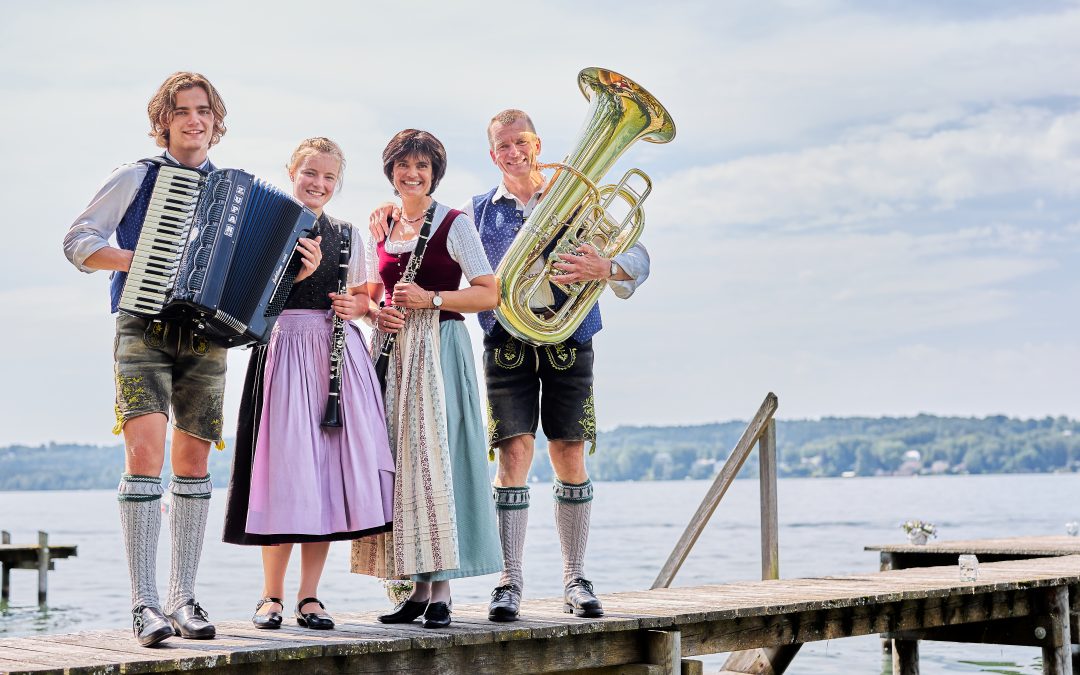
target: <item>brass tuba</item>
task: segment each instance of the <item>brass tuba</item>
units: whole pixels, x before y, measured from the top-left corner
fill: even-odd
[[[495,312],[500,323],[512,335],[525,342],[536,345],[560,343],[572,335],[598,299],[606,283],[598,280],[563,285],[550,281],[550,276],[562,273],[553,267],[560,253],[573,253],[584,243],[592,244],[602,257],[610,258],[629,249],[638,239],[645,224],[641,205],[651,190],[651,180],[638,169],[630,169],[616,185],[596,185],[627,148],[639,139],[655,143],[667,143],[676,135],[670,115],[656,99],[637,83],[615,72],[599,68],[586,68],[578,74],[579,89],[591,103],[589,114],[573,148],[562,162],[538,166],[555,169],[543,198],[524,225],[495,271],[500,280],[500,302]],[[532,309],[534,296],[548,283],[561,289],[569,297],[561,307],[538,312]],[[619,199],[627,213],[617,222],[609,211]],[[555,237],[558,241],[540,271],[536,264]]]

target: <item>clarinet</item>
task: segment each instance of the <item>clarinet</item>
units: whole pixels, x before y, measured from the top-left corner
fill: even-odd
[[[398,283],[407,284],[412,283],[419,269],[430,233],[430,229],[435,207],[434,202],[427,212],[425,221],[419,234],[416,246]],[[396,339],[397,333],[387,333],[381,350],[374,365],[374,369],[382,389],[385,393],[387,379],[387,375],[390,358]],[[392,308],[404,313],[406,308],[391,305]],[[391,293],[392,298],[392,289],[388,289]]]
[[[341,389],[346,337],[346,321],[334,313],[333,330],[331,341],[329,390],[325,413],[321,425],[325,427],[341,427]],[[337,294],[348,294],[348,273],[351,248],[351,233],[349,227],[343,226],[340,231],[341,237],[339,256],[338,285]]]

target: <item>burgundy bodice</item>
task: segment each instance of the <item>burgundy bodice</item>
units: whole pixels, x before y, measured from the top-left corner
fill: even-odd
[[[450,210],[428,241],[419,270],[413,282],[425,290],[438,291],[451,291],[460,289],[463,274],[459,264],[450,256],[447,244],[451,224],[461,212],[456,210]],[[387,300],[392,296],[394,286],[398,283],[412,256],[411,252],[398,255],[385,251],[385,241],[379,241],[376,246],[379,264],[379,272]],[[464,320],[464,316],[456,312],[440,310],[440,321],[451,320]]]

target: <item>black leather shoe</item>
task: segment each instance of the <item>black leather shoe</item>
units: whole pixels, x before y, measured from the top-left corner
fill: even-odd
[[[377,618],[379,622],[388,624],[405,623],[411,622],[423,614],[428,607],[429,603],[427,600],[423,601],[415,601],[407,599],[397,605],[391,613],[378,616]]]
[[[591,582],[582,578],[575,578],[564,589],[564,611],[579,617],[593,618],[603,616],[602,604],[593,592],[593,586]]]
[[[295,611],[296,622],[299,626],[319,630],[326,630],[334,628],[335,625],[333,619],[327,614],[323,612],[311,612],[305,613],[300,610],[303,606],[310,603],[314,603],[318,604],[320,608],[325,609],[325,606],[317,598],[309,597],[298,602]]]
[[[510,622],[518,620],[522,591],[514,583],[494,588],[492,595],[492,600],[489,605],[489,620],[499,622]]]
[[[216,630],[213,624],[209,623],[207,614],[193,598],[167,616],[174,630],[175,635],[188,639],[211,639],[215,637]]]
[[[448,627],[451,623],[451,618],[452,602],[448,603],[440,602],[433,602],[428,604],[427,608],[424,614],[424,619],[423,628],[443,628]]]
[[[174,635],[173,629],[169,621],[159,608],[140,605],[132,609],[133,619],[133,633],[140,644],[145,647],[150,647]]]
[[[256,612],[252,618],[252,622],[256,628],[263,629],[276,629],[281,627],[283,619],[282,613],[277,611],[270,611],[264,614],[260,614],[259,611],[265,604],[274,603],[283,606],[282,600],[274,597],[267,597],[260,600],[256,606]]]

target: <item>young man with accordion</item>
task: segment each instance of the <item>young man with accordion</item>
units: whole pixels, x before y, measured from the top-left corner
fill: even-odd
[[[216,89],[204,76],[190,72],[177,72],[167,78],[149,102],[150,135],[165,151],[163,155],[120,166],[112,173],[64,238],[65,256],[81,271],[111,270],[111,311],[117,314],[114,348],[116,400],[114,434],[123,433],[125,441],[125,471],[117,491],[132,592],[133,631],[140,644],[149,647],[175,634],[188,639],[213,639],[216,630],[194,597],[194,583],[200,557],[212,485],[207,467],[210,443],[221,447],[226,350],[186,323],[119,312],[129,275],[140,263],[140,235],[154,216],[170,212],[169,199],[161,200],[155,187],[160,174],[182,176],[172,193],[182,191],[183,176],[192,174],[190,170],[214,171],[207,151],[224,136],[226,108]],[[172,478],[170,490],[171,572],[165,604],[159,600],[155,578],[157,542],[161,524],[161,476],[170,411],[174,428],[171,448]],[[311,274],[311,242],[300,249],[305,261],[300,275]]]

